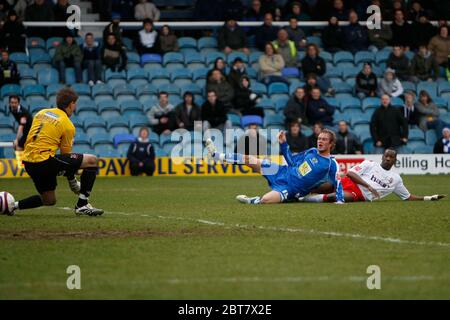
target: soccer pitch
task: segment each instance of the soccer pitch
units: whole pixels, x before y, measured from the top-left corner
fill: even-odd
[[[237,194],[257,195],[269,190],[262,177],[191,178],[142,177],[98,178],[90,201],[107,212],[101,217],[76,217],[72,209],[77,198],[69,191],[66,180],[60,179],[57,191],[58,202],[55,207],[20,212],[14,217],[0,216],[0,299],[301,299],[450,299],[450,204],[448,198],[438,202],[403,202],[392,196],[379,202],[339,205],[325,204],[241,205],[234,200]],[[406,176],[403,181],[413,194],[450,194],[450,176]],[[9,191],[18,199],[36,193],[30,179],[2,179],[0,189]],[[78,265],[81,271],[81,290],[69,290],[66,285],[68,275],[65,270],[71,265]],[[365,284],[369,275],[366,270],[372,264],[381,268],[381,290],[369,290]]]

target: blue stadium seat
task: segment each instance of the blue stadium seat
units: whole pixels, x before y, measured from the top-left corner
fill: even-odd
[[[206,63],[207,65],[211,65],[214,64],[215,60],[219,58],[222,58],[225,62],[226,60],[225,54],[224,54],[221,52],[216,51],[214,52],[210,52],[206,53]]]
[[[438,138],[436,134],[435,130],[427,130],[425,133],[425,141],[427,145],[435,146],[434,145]]]
[[[354,59],[353,55],[351,52],[345,51],[340,51],[335,53],[333,59],[333,63],[336,65],[343,62],[349,62],[353,63]]]
[[[74,141],[74,144],[79,145],[86,145],[90,146],[91,144],[91,137],[86,134],[82,132],[78,132],[77,130]]]
[[[114,100],[103,100],[105,101],[100,101],[97,106],[98,107],[98,111],[103,119],[107,119],[113,117],[120,116],[120,107],[118,102]]]
[[[156,86],[151,84],[147,84],[145,85],[144,85],[137,87],[136,91],[136,95],[137,97],[146,96],[152,96],[156,94],[157,94],[158,91]]]
[[[439,83],[438,90],[438,94],[441,95],[445,93],[450,93],[450,82],[447,81],[443,81]]]
[[[264,127],[266,127],[274,125],[284,125],[285,119],[284,120],[284,115],[280,114],[275,114],[277,115],[273,115],[265,116],[264,121]]]
[[[150,125],[147,117],[132,117],[134,118],[130,118],[129,122],[130,124],[130,128],[143,127],[147,127]]]
[[[263,52],[259,51],[254,51],[256,52],[251,52],[249,56],[249,64],[258,63],[259,63],[259,59],[262,54],[263,56]]]
[[[23,95],[25,98],[33,96],[38,96],[45,97],[45,90],[44,86],[40,85],[29,85],[23,88]]]
[[[14,94],[15,95],[20,95],[22,90],[20,85],[14,84],[6,84],[1,87],[0,92],[1,98]]]
[[[369,98],[365,98],[362,103],[362,109],[365,110],[371,107],[376,107],[376,108],[380,106],[381,105],[381,101],[380,98],[374,97],[367,97]]]
[[[333,55],[330,53],[326,51],[321,51],[319,54],[319,56],[323,58],[327,63],[332,63],[333,61]]]
[[[194,95],[197,94],[201,95],[202,93],[202,89],[198,86],[195,84],[191,83],[191,84],[181,86],[181,95],[184,95],[185,92],[190,92],[194,94]]]
[[[279,112],[285,108],[289,99],[289,97],[279,97],[272,99],[274,102],[276,111]]]
[[[142,105],[139,101],[134,99],[129,99],[131,100],[125,100],[120,102],[120,109],[122,113],[124,113],[128,111],[137,111],[142,112]]]
[[[343,70],[341,68],[335,67],[331,67],[333,68],[327,68],[327,69],[326,73],[327,77],[332,78],[341,78],[343,73]]]
[[[159,138],[160,140],[159,139],[159,144],[160,146],[164,146],[164,145],[172,142],[172,139],[171,134],[161,134]]]
[[[200,51],[201,50],[205,48],[217,48],[218,44],[217,43],[217,39],[213,37],[201,37],[197,42],[197,47]]]
[[[209,70],[208,68],[200,68],[192,71],[192,77],[193,81],[196,81],[200,79],[206,79],[207,74]]]
[[[276,82],[275,83],[271,83],[268,88],[268,95],[271,96],[274,94],[288,94],[289,92],[289,88],[286,83]],[[252,89],[255,90],[255,88]]]
[[[36,64],[40,64],[51,65],[52,61],[52,60],[49,54],[47,53],[43,53],[39,54],[31,55],[30,60],[30,65],[34,66]]]
[[[389,50],[381,50],[376,53],[375,60],[376,64],[379,65],[387,61],[391,53],[391,51]]]
[[[315,44],[320,48],[324,47],[323,46],[322,40],[321,37],[317,36],[308,36],[306,39],[308,44]]]
[[[140,56],[136,52],[132,52],[128,51],[127,54],[128,65],[129,64],[135,64],[140,65],[141,60]]]
[[[13,129],[14,125],[13,127],[13,121],[12,117],[10,118],[0,118],[0,128],[9,128]]]
[[[246,127],[252,124],[257,124],[255,125],[262,126],[263,124],[263,118],[259,116],[249,115],[245,115],[247,116],[242,116],[241,121],[241,127],[245,128]]]
[[[178,79],[192,79],[192,74],[190,70],[186,68],[179,68],[181,69],[176,69],[171,72],[171,81],[173,82]]]
[[[433,152],[434,147],[433,146],[425,145],[418,143],[417,145],[413,145],[413,152],[416,154],[432,154]]]
[[[343,68],[342,71],[342,76],[344,80],[348,79],[349,78],[356,78],[356,77],[359,73],[361,70],[360,68],[356,67],[351,67],[349,68]]]
[[[87,129],[93,127],[99,127],[106,128],[106,122],[102,117],[98,116],[96,117],[90,117],[84,120],[84,125],[85,129]]]
[[[370,62],[371,63],[375,61],[375,54],[369,51],[360,51],[356,53],[354,59],[354,63],[357,64],[361,63]]]
[[[416,91],[416,86],[413,82],[407,81],[403,81],[401,82],[405,92],[411,91],[415,93]]]
[[[109,119],[108,118],[107,125],[110,136],[114,136],[118,134],[126,134],[130,132],[129,128],[129,124],[128,120],[124,119],[124,118],[120,116],[118,117],[113,117]]]
[[[55,83],[51,83],[53,84],[49,84],[46,89],[46,96],[49,100],[52,97],[56,97],[58,91],[65,87],[63,84]]]
[[[184,64],[184,55],[178,52],[167,52],[163,57],[163,65],[166,66],[170,63],[179,63]]]
[[[48,101],[44,99],[32,99],[28,101],[28,107],[29,111],[33,114],[35,114],[39,111],[43,109],[49,108],[54,106],[49,105]]]
[[[179,39],[178,37],[178,42],[179,48],[197,48],[197,40],[191,37],[180,37]]]
[[[136,142],[136,138],[134,135],[130,134],[116,134],[115,136],[114,134],[113,141],[114,147],[118,148],[117,147],[121,144],[125,144],[124,143],[129,145],[129,144],[134,142],[135,140]]]
[[[118,84],[120,85],[116,85],[113,90],[113,94],[116,99],[123,100],[131,99],[135,97],[135,89],[132,85],[128,84]]]
[[[275,111],[275,107],[274,103],[271,99],[267,98],[261,98],[258,103],[257,106],[257,107],[265,109],[271,109]]]
[[[410,141],[424,141],[425,139],[424,132],[420,129],[411,129],[409,130],[408,139]]]
[[[34,70],[30,68],[24,68],[20,70],[19,69],[20,75],[20,85],[23,86],[34,84],[37,84],[37,79],[35,70]]]
[[[46,49],[46,44],[45,40],[39,37],[28,37],[26,40],[26,44],[28,48],[35,48]]]
[[[391,99],[391,105],[395,107],[402,107],[404,106],[404,102],[402,98],[398,97],[394,97],[392,98]]]
[[[53,68],[49,69],[38,70],[37,75],[38,83],[45,86],[52,84],[54,84],[59,82],[59,74],[57,70]]]
[[[141,57],[141,64],[142,66],[148,64],[160,64],[162,63],[162,59],[161,55],[157,54],[143,54]]]
[[[14,52],[10,54],[10,60],[14,61],[17,64],[28,64],[30,60],[27,54],[22,52]]]
[[[357,109],[361,110],[361,103],[359,99],[357,98],[352,97],[350,98],[344,98],[338,99],[339,107],[342,112],[343,112],[347,109]]]
[[[240,127],[241,125],[241,117],[239,115],[232,113],[228,113],[227,115],[228,119],[231,123],[233,126],[237,126]]]
[[[162,84],[157,86],[158,90],[158,92],[162,92],[163,91],[169,93],[169,99],[171,94],[175,94],[179,95],[180,93],[180,88],[179,88],[176,86],[169,84]]]
[[[100,144],[94,147],[94,154],[101,158],[112,158],[120,156],[117,150],[113,148],[113,146],[112,141],[110,144],[104,143],[105,144]]]
[[[125,47],[126,47],[127,51],[133,51],[134,49],[133,42],[130,38],[124,37],[122,37],[122,42]]]
[[[300,73],[298,68],[293,67],[289,67],[287,68],[283,68],[282,71],[282,76],[286,78],[298,78],[300,77]]]
[[[242,59],[244,63],[248,63],[249,58],[245,53],[237,51],[234,51],[227,55],[227,60],[226,60],[229,65],[233,65],[232,64],[236,58],[240,58]]]
[[[156,85],[170,82],[170,74],[168,70],[164,69],[155,69],[149,71],[149,77],[151,81],[152,84]]]
[[[436,82],[431,82],[421,81],[417,86],[417,94],[418,94],[423,90],[427,91],[433,99],[437,96],[437,87],[438,87]]]
[[[351,126],[353,127],[357,125],[366,124],[370,124],[371,119],[371,115],[366,113],[361,113],[363,114],[358,114],[357,116],[351,117]]]
[[[110,86],[107,84],[98,84],[92,87],[92,96],[95,97],[101,95],[108,95],[112,96],[113,94],[111,86]]]
[[[82,83],[76,83],[71,85],[71,88],[76,91],[79,96],[81,97],[85,96],[87,97],[91,97],[91,88],[88,84]]]
[[[55,48],[59,46],[63,41],[63,38],[61,37],[51,37],[46,40],[46,47],[47,51],[53,48]]]
[[[353,92],[353,87],[351,87],[348,83],[344,82],[339,82],[341,83],[335,83],[334,82],[333,87],[336,93],[336,97],[341,96],[343,96],[343,94],[347,94],[347,96],[351,96]]]

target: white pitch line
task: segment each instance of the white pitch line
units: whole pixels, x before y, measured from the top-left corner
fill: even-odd
[[[284,227],[259,226],[255,226],[239,224],[227,224],[223,222],[200,219],[171,216],[154,215],[156,216],[148,215],[149,218],[169,219],[170,220],[187,221],[210,225],[221,226],[226,228],[251,229],[255,228],[260,230],[291,233],[299,233],[323,236],[337,237],[346,238],[378,241],[397,244],[401,244],[421,246],[425,246],[450,247],[450,243],[429,241],[425,241],[405,240],[397,238],[378,236],[372,236],[366,235],[332,231],[323,231],[312,229],[308,229]],[[133,215],[128,213],[108,211],[104,213],[111,214],[124,215],[128,216]],[[62,207],[61,210],[73,210],[72,208]],[[140,214],[139,212],[134,214]]]

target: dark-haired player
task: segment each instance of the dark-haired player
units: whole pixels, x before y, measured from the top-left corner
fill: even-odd
[[[11,113],[17,122],[18,124],[18,128],[15,141],[14,139],[14,149],[17,151],[23,151],[27,136],[32,124],[33,118],[30,112],[20,104],[20,97],[16,95],[9,95],[9,108]]]
[[[72,191],[80,194],[75,208],[75,214],[84,214],[92,216],[101,215],[103,210],[94,208],[87,202],[94,184],[98,167],[98,159],[95,155],[71,153],[75,132],[75,127],[69,118],[75,112],[78,95],[71,88],[65,88],[58,91],[56,102],[57,108],[40,110],[35,116],[25,144],[23,162],[26,171],[33,181],[39,194],[26,198],[15,203],[15,208],[20,210],[54,205],[56,201],[55,191],[57,184],[57,176],[63,174],[67,177]],[[79,169],[83,169],[80,185],[75,178],[75,174]],[[55,154],[59,148],[60,154]]]

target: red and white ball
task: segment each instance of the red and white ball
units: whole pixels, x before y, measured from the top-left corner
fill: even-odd
[[[0,214],[5,214],[10,215],[13,213],[14,209],[15,200],[13,196],[9,193],[5,191],[1,191],[3,192],[0,192]]]

